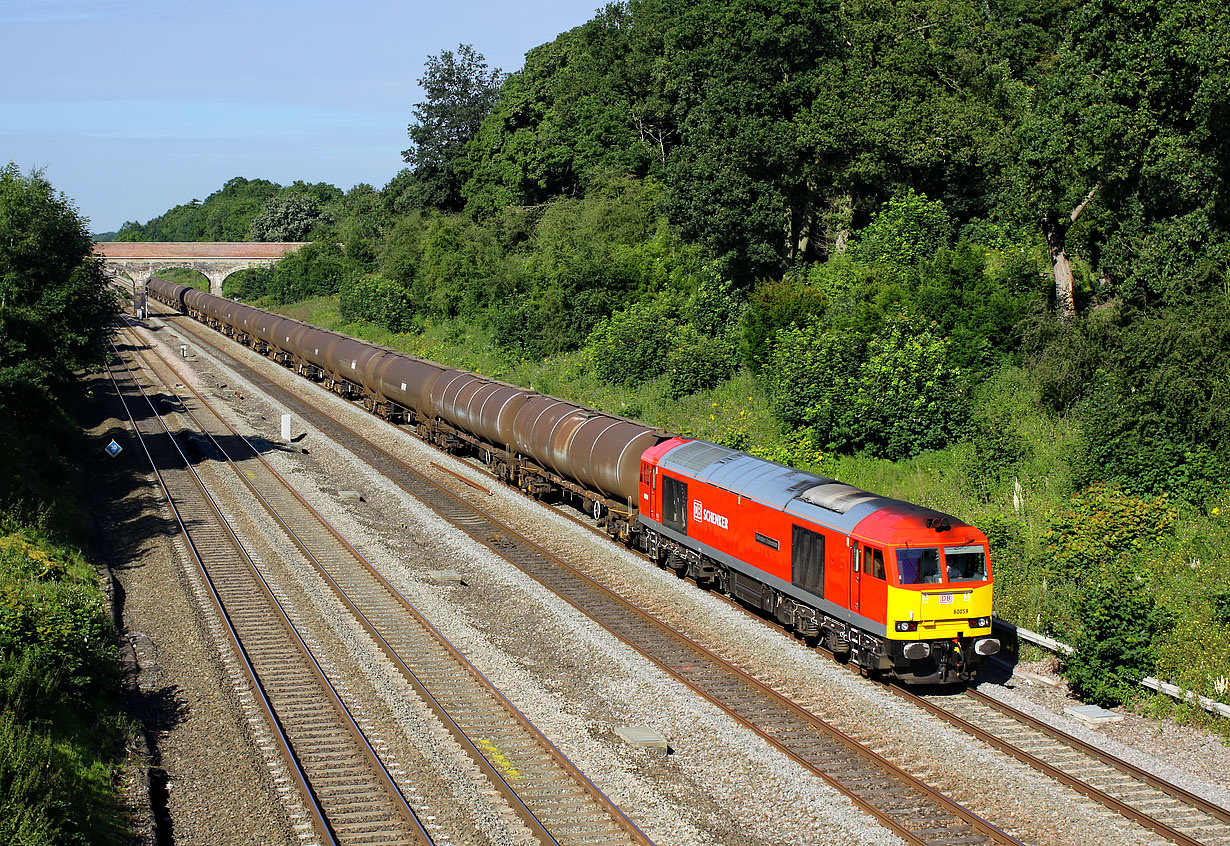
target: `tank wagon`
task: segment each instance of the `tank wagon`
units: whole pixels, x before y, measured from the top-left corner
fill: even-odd
[[[891,674],[907,682],[947,683],[972,678],[981,659],[998,651],[999,643],[991,636],[992,576],[986,535],[955,518],[710,443],[678,437],[652,427],[316,327],[163,280],[151,280],[149,294],[396,424],[408,425],[422,439],[446,451],[476,455],[501,480],[538,499],[560,498],[591,514],[613,539],[640,549],[657,564],[753,606],[810,642],[819,642],[867,672]]]

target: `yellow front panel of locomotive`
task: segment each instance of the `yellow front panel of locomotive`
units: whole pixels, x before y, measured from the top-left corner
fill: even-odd
[[[990,618],[992,610],[992,585],[963,589],[958,585],[938,585],[920,590],[889,586],[887,593],[887,636],[891,639],[909,640],[954,637],[960,633],[984,635],[990,633],[990,626],[975,629],[970,626],[970,620],[978,618]],[[895,624],[899,621],[917,621],[917,631],[898,632]]]

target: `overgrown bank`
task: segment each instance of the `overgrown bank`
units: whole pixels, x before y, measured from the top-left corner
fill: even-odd
[[[40,174],[23,175],[11,164],[0,172],[0,450],[6,468],[0,478],[0,842],[28,844],[104,844],[128,842],[127,827],[119,806],[113,775],[125,752],[126,723],[120,712],[116,634],[97,569],[80,550],[90,541],[89,505],[80,462],[83,435],[64,407],[76,386],[72,371],[99,362],[105,325],[114,309],[85,227],[68,200],[55,192]]]

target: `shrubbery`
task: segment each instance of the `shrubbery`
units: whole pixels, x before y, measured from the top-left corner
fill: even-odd
[[[343,284],[339,296],[339,308],[342,319],[347,322],[371,322],[397,332],[407,331],[413,326],[418,313],[409,290],[400,283],[378,276],[365,276]]]
[[[952,364],[950,343],[919,318],[901,315],[887,324],[883,333],[864,340],[830,332],[821,324],[781,333],[770,362],[769,374],[777,411],[787,424],[812,426],[829,449],[844,451],[863,450],[875,456],[897,459],[949,445],[967,430],[969,409],[963,373]]]
[[[81,557],[27,531],[9,525],[0,536],[0,838],[7,843],[125,843],[113,803],[108,762],[115,754],[116,719],[112,702],[119,690],[114,628],[92,567]]]
[[[1117,705],[1134,696],[1139,679],[1156,671],[1155,639],[1170,626],[1170,618],[1157,604],[1147,581],[1147,574],[1121,560],[1091,565],[1085,571],[1074,596],[1074,611],[1079,623],[1079,629],[1071,644],[1075,651],[1062,659],[1062,672],[1074,692],[1085,700],[1108,707]]]

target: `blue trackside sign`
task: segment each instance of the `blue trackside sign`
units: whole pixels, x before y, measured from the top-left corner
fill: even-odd
[[[117,456],[121,453],[123,448],[113,439],[105,448],[105,451],[113,458]]]

